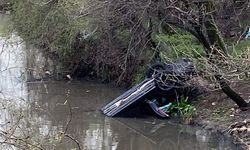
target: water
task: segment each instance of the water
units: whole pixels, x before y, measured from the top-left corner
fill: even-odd
[[[213,149],[228,150],[234,150],[239,149],[228,140],[221,136],[199,128],[172,123],[171,120],[159,120],[155,118],[110,118],[103,115],[99,110],[102,106],[123,92],[125,90],[110,85],[89,81],[78,81],[66,82],[62,81],[36,82],[24,82],[27,78],[25,72],[28,59],[25,56],[24,50],[27,49],[21,39],[13,32],[6,34],[8,22],[10,22],[9,17],[5,15],[0,15],[0,83],[0,149],[43,149],[70,150],[77,149],[79,145],[82,149],[91,150],[168,150],[209,150]]]

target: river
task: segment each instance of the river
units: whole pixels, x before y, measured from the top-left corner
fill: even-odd
[[[104,84],[93,81],[74,81],[69,82],[63,81],[36,81],[32,82],[29,80],[26,72],[29,59],[25,52],[28,48],[19,36],[10,27],[11,23],[10,16],[0,14],[0,144],[0,149],[40,149],[71,150],[77,149],[79,144],[81,149],[92,150],[225,150],[238,150],[237,146],[233,145],[230,140],[218,134],[212,133],[201,128],[174,123],[170,120],[162,120],[154,118],[110,118],[103,115],[99,110],[102,106],[122,93],[125,89],[115,87],[108,84]]]

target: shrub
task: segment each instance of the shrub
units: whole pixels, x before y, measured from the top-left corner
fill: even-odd
[[[187,102],[188,98],[187,96],[186,98],[182,96],[181,95],[180,99],[175,102],[173,102],[170,108],[170,113],[174,116],[180,116],[183,121],[188,124],[192,122],[193,117],[196,115],[196,111],[195,107],[191,104]]]

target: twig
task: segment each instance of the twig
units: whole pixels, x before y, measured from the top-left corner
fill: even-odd
[[[82,149],[78,140],[71,136],[72,135],[67,134],[68,129],[70,124],[72,120],[72,115],[73,117],[71,105],[69,99],[70,90],[68,90],[66,94],[66,102],[65,100],[64,104],[68,103],[69,111],[69,119],[66,125],[65,129],[63,133],[64,136],[67,137],[73,141],[77,144],[79,150],[83,150]]]
[[[66,94],[66,102],[65,100],[64,104],[68,103],[69,111],[69,116],[70,114],[69,119],[69,120],[66,125],[65,129],[63,133],[66,134],[67,131],[70,123],[71,123],[72,119],[72,110],[71,105],[69,100],[69,96],[70,90],[68,90]]]
[[[17,136],[11,135],[13,136],[8,136],[9,133],[2,131],[1,130],[0,135],[6,138],[5,140],[0,142],[0,144],[7,144],[12,145],[18,148],[18,147],[22,145],[20,144],[16,144],[17,142],[15,141],[19,141],[27,145],[29,145],[33,147],[37,148],[41,150],[45,150],[45,148],[43,148],[38,142],[36,146],[36,144],[33,144],[24,139],[16,137]],[[13,143],[11,142],[7,142],[10,140],[14,141]]]
[[[75,138],[68,134],[65,134],[63,135],[69,138],[77,144],[79,150],[83,150],[82,149],[78,140],[75,139]]]

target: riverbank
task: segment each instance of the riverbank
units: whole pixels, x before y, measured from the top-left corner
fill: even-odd
[[[205,98],[196,105],[197,110],[197,114],[198,114],[194,120],[195,124],[203,127],[206,129],[223,134],[228,137],[232,138],[234,143],[242,147],[243,149],[250,150],[250,110],[246,111],[241,111],[233,101],[228,98],[223,92],[218,91],[214,91],[209,93]],[[246,100],[250,101],[250,92],[249,90],[250,86],[249,81],[239,81],[231,83],[231,86]]]

